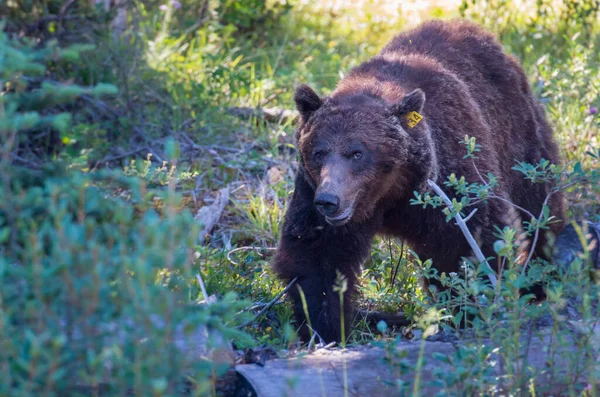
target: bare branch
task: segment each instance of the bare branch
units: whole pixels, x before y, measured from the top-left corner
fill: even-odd
[[[467,220],[470,220],[472,216],[476,213],[478,209],[476,207],[468,216],[464,218],[464,221],[465,223],[469,221]]]
[[[270,122],[282,122],[280,123],[294,122],[298,117],[298,112],[293,110],[274,108],[261,108],[239,107],[233,107],[228,109],[228,113],[235,116],[243,118],[261,118]]]
[[[529,263],[533,256],[537,242],[539,237],[540,227],[538,226],[535,231],[531,247],[527,258],[521,270],[521,274],[524,274]],[[548,203],[553,194],[570,187],[578,183],[580,181],[575,181],[577,182],[572,182],[561,187],[553,189],[546,197],[543,204],[539,215],[536,219],[539,223],[543,216],[543,209]]]
[[[196,278],[201,289],[206,302],[206,303],[210,303],[208,294],[204,283],[200,273],[196,273]]]
[[[231,259],[230,255],[235,252],[247,250],[254,250],[260,256],[262,256],[259,251],[260,250],[267,250],[272,251],[277,249],[273,247],[259,247],[245,246],[243,247],[239,247],[231,250],[227,253],[227,257],[228,261],[234,265],[239,265],[239,263],[234,261],[235,260]]]
[[[522,207],[515,204],[509,200],[508,200],[493,193],[488,197],[491,198],[496,199],[504,202],[523,212],[532,218],[535,218],[535,215],[526,209]]]
[[[496,288],[497,282],[496,276],[468,228],[464,220],[460,214],[456,214],[455,218],[458,226],[462,232],[470,246],[480,263],[487,267],[488,272],[488,276],[493,287]],[[450,210],[453,210],[452,202],[440,187],[432,180],[427,180],[428,185],[439,195]]]
[[[40,164],[32,161],[25,158],[21,157],[14,153],[11,153],[12,159],[15,161],[22,163],[31,168],[38,169],[42,166]]]
[[[243,328],[253,323],[261,316],[269,310],[291,287],[296,281],[298,277],[295,277],[295,278],[291,280],[289,284],[272,300],[251,320],[239,326],[238,328]]]
[[[530,212],[524,208],[519,206],[504,198],[497,195],[492,191],[488,197],[489,198],[494,198],[509,204],[518,209],[522,211],[532,218],[534,218],[534,215]],[[479,171],[473,160],[472,161],[472,165],[480,180],[487,188],[490,185],[485,180]],[[465,222],[469,218],[472,214],[465,218]],[[470,205],[476,204],[472,202]]]
[[[253,305],[243,309],[242,311],[241,309],[241,313],[245,312],[252,311],[263,308],[270,303],[266,302],[268,303],[258,302],[257,302],[253,304]],[[272,305],[274,306],[278,305],[284,302],[280,301]]]
[[[151,148],[149,148],[149,152],[156,158],[159,163],[163,163],[166,161],[159,155],[158,155],[156,151]]]
[[[128,157],[135,155],[145,150],[147,150],[147,152],[151,152],[147,146],[143,146],[133,150],[120,154],[106,157],[101,160],[98,161],[94,167],[96,167],[101,164],[105,164],[108,163]]]
[[[243,151],[243,150],[225,146],[219,145],[200,145],[195,143],[189,136],[189,135],[184,132],[180,132],[179,135],[181,135],[192,149],[197,150],[203,151],[214,150],[219,150],[234,153],[239,153]]]

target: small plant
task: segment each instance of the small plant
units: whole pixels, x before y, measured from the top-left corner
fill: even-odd
[[[140,161],[132,159],[130,163],[124,167],[123,171],[125,175],[138,177],[145,180],[150,186],[166,186],[171,183],[178,184],[193,180],[198,174],[197,172],[189,171],[179,171],[174,163],[170,165],[165,161],[159,165],[154,164],[151,160],[152,154],[148,154],[146,160]]]
[[[419,281],[419,265],[413,258],[405,244],[391,239],[386,239],[374,242],[371,257],[365,264],[360,288],[364,298],[364,304],[367,309],[374,308],[389,313],[396,313],[401,310],[410,318],[414,318],[418,312],[419,302],[424,299]]]
[[[254,194],[247,190],[245,200],[235,202],[237,213],[245,219],[244,225],[242,231],[246,234],[262,242],[262,246],[273,246],[277,243],[279,236],[279,227],[283,218],[284,212],[284,205],[276,190],[263,184],[258,194]]]

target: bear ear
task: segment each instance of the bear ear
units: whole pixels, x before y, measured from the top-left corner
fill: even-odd
[[[303,121],[306,122],[315,111],[321,107],[322,101],[316,93],[307,85],[301,83],[296,89],[294,96],[294,100],[296,104],[296,107],[300,114]]]
[[[422,111],[424,105],[425,99],[425,93],[420,89],[416,89],[405,95],[399,103],[393,105],[391,110],[393,114],[397,117],[401,119],[409,113],[413,111],[419,113]]]

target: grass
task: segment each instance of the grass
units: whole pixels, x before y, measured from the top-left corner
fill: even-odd
[[[229,185],[232,189],[231,201],[208,242],[197,248],[194,264],[203,275],[209,294],[222,296],[232,291],[255,303],[268,302],[284,288],[273,276],[267,264],[280,233],[280,226],[291,191],[297,156],[292,122],[268,122],[255,118],[241,118],[230,115],[226,109],[236,106],[293,108],[292,97],[295,84],[302,82],[312,85],[320,95],[327,95],[346,71],[373,55],[399,30],[409,28],[426,19],[463,16],[481,23],[498,34],[507,51],[518,56],[530,78],[533,90],[546,107],[564,158],[575,169],[598,170],[598,157],[589,156],[600,148],[600,116],[592,110],[600,107],[600,21],[582,6],[573,11],[545,2],[516,2],[501,0],[471,2],[413,2],[401,7],[395,2],[375,0],[316,5],[300,1],[287,8],[275,1],[267,3],[272,16],[254,15],[249,2],[241,2],[248,27],[224,23],[228,9],[212,10],[208,22],[198,25],[185,12],[185,6],[165,12],[137,1],[132,14],[135,29],[125,33],[125,43],[116,44],[107,38],[97,42],[98,50],[85,56],[81,64],[74,66],[83,82],[110,81],[121,88],[119,97],[111,102],[93,101],[76,115],[77,126],[66,137],[66,149],[59,155],[76,168],[123,167],[128,175],[140,176],[154,186],[165,186],[170,182],[185,196],[181,205],[195,211],[212,200],[215,190]],[[372,254],[363,269],[360,308],[390,312],[402,310],[412,318],[419,319],[431,305],[417,279],[427,265],[415,260],[402,242],[380,238],[373,243]],[[290,325],[291,309],[286,305],[277,305],[248,329],[258,343],[287,348],[294,338]],[[600,220],[600,203],[597,186],[582,184],[568,189],[570,218]],[[396,336],[376,333],[362,320],[349,336],[349,344],[361,344]],[[164,161],[170,136],[176,140],[180,154],[176,167]],[[519,335],[522,319],[513,318],[510,333],[492,333],[506,344]],[[552,295],[544,310],[556,308],[570,284]],[[486,357],[490,354],[479,349],[465,356]],[[574,283],[575,274],[563,275],[566,283]],[[146,161],[129,158],[154,153]],[[454,378],[445,381],[462,392]],[[583,284],[589,294],[596,293],[593,286]],[[520,376],[523,368],[515,368],[515,376]]]

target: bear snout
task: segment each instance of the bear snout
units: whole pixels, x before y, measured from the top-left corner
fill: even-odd
[[[339,205],[340,201],[338,197],[332,194],[326,193],[319,193],[315,198],[314,203],[320,213],[325,216],[333,216],[339,209]]]

